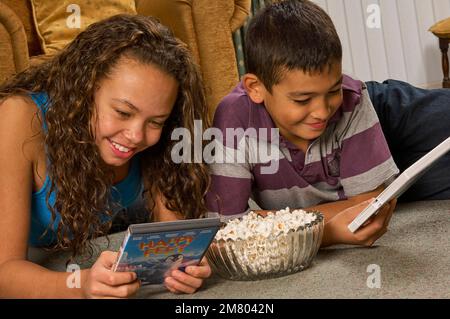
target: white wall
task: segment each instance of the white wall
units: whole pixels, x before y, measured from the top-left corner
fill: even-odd
[[[450,0],[312,0],[328,12],[334,22],[343,46],[343,68],[345,73],[355,76],[362,80],[372,80],[381,81],[390,78],[406,81],[419,86],[428,87],[440,87],[442,82],[441,55],[437,38],[428,30],[434,23],[450,16]],[[367,12],[368,7],[373,4],[378,5],[381,21],[380,27],[368,28],[367,21],[372,21],[375,11]]]

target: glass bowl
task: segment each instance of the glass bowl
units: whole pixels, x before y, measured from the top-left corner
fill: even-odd
[[[282,276],[300,271],[308,267],[316,255],[320,246],[322,240],[324,224],[323,215],[319,212],[312,212],[308,212],[316,215],[316,219],[310,223],[304,225],[295,230],[291,230],[286,234],[280,234],[275,237],[270,238],[266,238],[262,236],[254,236],[245,240],[241,239],[213,240],[206,254],[209,263],[213,271],[219,274],[221,277],[232,280],[257,280]]]

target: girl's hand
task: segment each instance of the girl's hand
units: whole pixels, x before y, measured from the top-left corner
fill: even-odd
[[[111,270],[116,260],[118,252],[104,251],[99,257],[93,266],[87,271],[81,287],[86,298],[127,298],[135,295],[140,287],[140,283],[135,273],[133,272],[115,272]]]
[[[165,278],[165,282],[164,283],[168,290],[174,293],[186,293],[191,294],[201,287],[203,280],[209,277],[212,272],[206,258],[204,257],[198,266],[187,266],[184,272],[177,269],[173,270],[169,276]]]
[[[328,242],[323,242],[322,247],[334,244],[353,244],[367,246],[367,247],[372,246],[377,239],[387,232],[388,225],[396,205],[397,200],[395,198],[387,204],[381,207],[377,215],[373,216],[354,233],[349,230],[348,226],[360,212],[370,204],[374,199],[372,198],[342,211],[325,224],[325,230],[327,233]]]

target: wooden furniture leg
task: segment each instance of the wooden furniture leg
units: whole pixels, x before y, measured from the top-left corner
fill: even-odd
[[[443,81],[443,87],[446,88],[450,88],[449,67],[448,51],[449,47],[449,39],[445,38],[439,38],[440,49],[442,53],[442,66],[444,78]]]

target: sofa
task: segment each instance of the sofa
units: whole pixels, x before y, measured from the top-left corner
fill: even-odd
[[[250,11],[251,0],[136,0],[136,7],[138,14],[155,16],[164,24],[171,28],[175,35],[187,44],[200,67],[204,80],[209,110],[211,119],[217,105],[224,96],[232,90],[239,80],[236,58],[232,37],[232,33],[245,23]],[[34,25],[30,0],[0,0],[0,83],[15,74],[24,70],[30,65],[37,63],[45,59]]]

